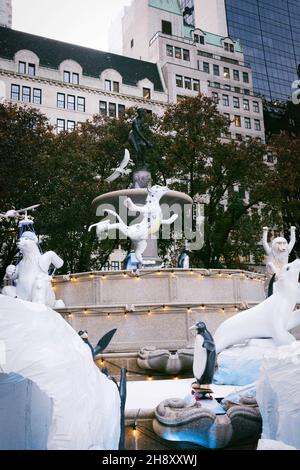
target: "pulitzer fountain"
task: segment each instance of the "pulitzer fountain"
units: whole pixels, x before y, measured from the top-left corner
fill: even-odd
[[[166,440],[176,448],[197,446],[220,448],[238,444],[241,439],[251,440],[254,449],[262,432],[265,439],[280,438],[287,444],[300,448],[297,428],[289,425],[292,416],[298,419],[297,387],[283,388],[288,384],[296,381],[299,373],[300,349],[292,330],[300,324],[299,310],[294,310],[299,293],[300,260],[289,263],[289,253],[295,241],[295,228],[291,227],[291,242],[276,238],[270,247],[267,242],[267,228],[264,228],[263,243],[270,264],[278,267],[272,279],[272,291],[266,300],[266,274],[236,270],[190,269],[187,259],[190,249],[200,249],[201,245],[190,242],[183,252],[179,268],[164,267],[159,257],[157,242],[160,230],[174,225],[174,231],[181,229],[186,214],[192,215],[192,199],[187,195],[153,183],[147,150],[153,145],[144,137],[144,110],[138,109],[128,138],[130,146],[119,166],[107,180],[112,182],[133,167],[131,188],[100,195],[93,202],[97,217],[106,217],[90,226],[89,231],[95,228],[100,244],[103,237],[116,231],[132,241],[131,251],[123,271],[104,271],[53,276],[48,274],[50,265],[60,267],[64,261],[54,252],[38,253],[36,234],[26,231],[20,235],[19,249],[23,256],[18,265],[7,267],[9,285],[5,286],[0,297],[0,397],[7,397],[0,416],[12,424],[11,430],[1,429],[0,448],[15,449],[111,449],[122,448],[125,401],[111,378],[127,368],[128,374],[126,413],[126,449],[166,449]],[[277,413],[280,421],[273,422],[274,410],[283,390],[289,397],[290,411]],[[26,255],[35,251],[35,271],[26,265]],[[111,376],[107,377],[98,370],[108,366]],[[29,410],[21,421],[17,418],[24,409]],[[196,224],[196,235],[201,232],[201,224]],[[33,282],[28,289],[28,278]],[[8,212],[0,217],[10,217]]]
[[[153,145],[144,137],[144,109],[138,108],[136,117],[132,120],[132,126],[128,138],[132,151],[131,156],[127,149],[120,165],[106,181],[113,182],[129,170],[126,169],[132,156],[134,166],[133,171],[133,179],[131,188],[112,192],[97,197],[93,202],[97,216],[110,215],[112,220],[107,219],[89,227],[89,231],[96,225],[97,236],[100,240],[105,233],[117,230],[124,236],[129,238],[132,243],[132,249],[127,263],[128,267],[156,267],[162,264],[158,256],[157,237],[161,226],[170,226],[179,218],[177,213],[170,214],[172,208],[181,212],[184,206],[192,206],[193,202],[189,196],[183,193],[170,190],[167,186],[152,185],[152,179],[147,151]],[[169,214],[165,217],[164,213],[169,207]],[[118,206],[118,213],[114,210]],[[138,213],[141,217],[136,217]],[[135,220],[131,220],[135,216]]]

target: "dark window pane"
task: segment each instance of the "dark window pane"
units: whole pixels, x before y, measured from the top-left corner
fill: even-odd
[[[239,81],[240,79],[240,75],[238,70],[233,70],[233,72],[234,80]]]
[[[85,112],[85,98],[83,97],[78,97],[77,100],[77,110],[81,112]]]
[[[177,47],[175,47],[175,58],[180,59],[182,58],[182,49]]]
[[[65,120],[61,119],[57,119],[57,132],[60,133],[58,132],[63,132],[65,129]]]
[[[22,89],[22,101],[26,102],[30,102],[31,100],[31,88],[29,87],[23,86]]]
[[[241,127],[241,116],[235,115],[234,118],[235,127]]]
[[[171,45],[167,45],[166,48],[166,52],[167,56],[172,57],[173,57],[173,46]]]
[[[105,115],[106,117],[107,113],[107,102],[103,101],[100,101],[99,104],[99,110],[100,114]]]
[[[214,64],[213,67],[213,74],[217,76],[221,75],[220,74],[220,69],[218,65]]]
[[[184,81],[185,89],[187,89],[191,90],[192,86],[191,85],[191,78],[187,77],[184,77]]]
[[[18,65],[18,72],[22,74],[26,74],[26,63],[21,61],[20,61]]]
[[[222,100],[223,106],[224,106],[228,107],[229,105],[229,97],[228,95],[224,95],[223,93]]]
[[[254,122],[254,126],[256,131],[261,131],[261,124],[260,120],[256,120],[255,118]]]
[[[71,81],[71,75],[69,71],[64,71],[63,78],[64,82],[66,83],[70,83]]]
[[[109,103],[109,116],[112,117],[116,117],[116,104],[114,103]]]
[[[67,130],[70,132],[75,130],[75,121],[69,121],[68,119],[67,124]]]
[[[67,98],[67,109],[70,110],[75,110],[75,96],[71,95],[68,95]]]
[[[247,72],[243,72],[243,79],[244,83],[249,83],[249,74]]]
[[[257,113],[259,113],[259,103],[257,101],[253,101],[253,111]]]
[[[150,100],[151,98],[151,90],[147,88],[143,88],[143,98],[147,100]]]
[[[78,85],[79,83],[79,74],[77,73],[73,73],[72,76],[72,83]]]
[[[205,62],[203,62],[203,72],[208,73],[210,72],[210,67],[209,63]]]
[[[33,103],[38,104],[42,104],[42,91],[43,90],[34,88],[33,91]]]
[[[162,20],[162,32],[163,34],[172,35],[172,23],[168,21]]]
[[[57,93],[57,107],[62,109],[65,108],[65,94],[59,93]]]
[[[29,63],[28,66],[28,75],[35,76],[36,74],[36,69],[35,64],[33,64]]]
[[[251,119],[247,117],[245,117],[244,120],[245,124],[245,128],[247,129],[251,129]]]
[[[234,108],[240,108],[240,101],[238,97],[233,97],[233,104]]]
[[[228,67],[224,67],[224,78],[229,79],[230,77],[230,69]]]
[[[183,87],[183,77],[180,75],[176,75],[176,86],[179,87]]]
[[[119,82],[114,81],[113,84],[113,91],[119,93]]]
[[[193,90],[197,92],[201,91],[200,90],[200,81],[195,79],[193,81]]]
[[[20,99],[20,86],[18,85],[12,84],[11,87],[11,99],[15,101],[21,100]]]
[[[123,105],[119,104],[118,107],[118,116],[119,118],[125,115],[125,105]]]
[[[248,99],[244,99],[243,102],[243,106],[244,110],[248,111],[250,110],[249,101]]]
[[[183,49],[183,59],[187,61],[190,61],[190,54],[189,50]]]

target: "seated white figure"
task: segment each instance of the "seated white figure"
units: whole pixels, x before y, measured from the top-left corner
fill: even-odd
[[[2,290],[2,294],[12,297],[28,301],[35,302],[46,305],[53,308],[61,308],[65,306],[62,300],[56,301],[54,292],[51,285],[52,277],[48,275],[49,267],[53,264],[57,269],[63,265],[63,261],[55,252],[51,251],[41,254],[38,247],[38,240],[36,236],[33,232],[28,231],[23,233],[17,245],[22,255],[22,259],[17,266],[9,265],[6,270],[6,278],[14,282],[15,285],[9,286],[5,286]]]
[[[286,239],[282,237],[277,237],[272,241],[271,245],[267,242],[268,232],[268,227],[263,227],[263,241],[262,239],[264,249],[267,256],[267,270],[270,275],[278,274],[284,265],[288,264],[289,260],[289,256],[295,244],[296,240],[295,233],[296,229],[293,225],[290,230],[290,243],[288,243]]]

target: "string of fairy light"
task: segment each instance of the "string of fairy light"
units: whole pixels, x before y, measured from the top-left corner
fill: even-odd
[[[151,277],[177,278],[182,276],[182,274],[187,274],[198,280],[202,280],[206,278],[214,278],[227,279],[238,278],[242,280],[250,279],[257,282],[265,283],[266,276],[261,274],[237,271],[228,272],[213,270],[197,270],[193,269],[185,270],[163,269],[158,268],[145,271],[124,271],[102,272],[93,272],[86,274],[71,275],[71,274],[55,278],[53,282],[54,288],[62,282],[79,283],[86,282],[87,278],[95,281],[119,280],[120,277],[126,279],[132,279],[138,283],[142,278]],[[187,313],[192,313],[196,309],[205,310],[211,307],[215,308],[218,304],[209,302],[198,304],[193,303],[189,304],[177,304],[173,302],[167,303],[143,306],[132,305],[129,309],[126,305],[121,308],[114,307],[113,311],[105,312],[101,306],[93,307],[87,307],[73,308],[74,312],[87,314],[96,313],[100,313],[105,315],[109,318],[115,314],[123,314],[126,318],[130,313],[152,315],[156,312],[167,312],[185,309]],[[218,310],[220,313],[224,313],[228,310],[237,312],[246,308],[247,304],[241,303],[234,305],[231,301],[229,305],[223,303]],[[67,315],[72,318],[73,314],[70,311]]]
[[[136,441],[136,439],[139,435],[139,434],[149,439],[157,444],[161,445],[162,441],[152,430],[143,425],[138,423],[139,416],[142,409],[138,409],[137,413],[132,422],[129,426],[130,426],[132,433],[132,434]],[[170,442],[170,444],[166,441],[164,439],[163,444],[165,449],[170,450],[174,449],[174,448]]]
[[[187,274],[198,278],[199,280],[208,277],[216,277],[226,279],[226,278],[239,277],[242,279],[249,279],[264,283],[267,278],[265,275],[259,273],[238,271],[233,270],[232,272],[228,272],[219,270],[205,270],[191,269],[187,270],[183,269],[163,269],[159,268],[157,269],[151,269],[143,271],[135,270],[137,271],[112,271],[94,272],[79,274],[69,274],[56,277],[53,281],[54,283],[61,282],[79,282],[87,278],[98,280],[106,280],[118,277],[122,277],[126,279],[134,279],[137,281],[145,277],[152,276],[175,277]]]
[[[177,305],[173,303],[169,304],[161,304],[153,306],[147,306],[143,307],[131,305],[131,307],[125,306],[121,309],[108,312],[102,310],[102,308],[97,306],[84,308],[80,307],[76,307],[72,309],[68,308],[68,313],[62,312],[63,315],[70,319],[71,319],[76,315],[81,315],[82,313],[86,316],[97,315],[105,316],[109,319],[121,315],[126,319],[130,314],[135,316],[140,315],[153,316],[156,314],[185,312],[190,315],[195,313],[208,312],[211,310],[215,313],[225,314],[227,313],[238,312],[247,308],[247,304],[232,304],[220,306],[215,303],[185,305]]]
[[[175,380],[192,378],[192,365],[190,369],[180,373],[175,373],[169,374],[165,372],[161,372],[153,370],[151,372],[147,371],[139,370],[141,371],[130,369],[131,368],[126,368],[127,373],[143,377],[150,382],[158,378],[163,378],[167,380]],[[106,358],[105,354],[96,358],[96,363],[102,367],[109,365],[114,367],[117,369],[121,370],[122,366]],[[117,357],[117,352],[116,355]]]

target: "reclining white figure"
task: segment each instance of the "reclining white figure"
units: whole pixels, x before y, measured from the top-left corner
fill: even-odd
[[[295,261],[282,267],[278,275],[277,286],[274,294],[261,303],[230,318],[221,324],[215,333],[214,337],[217,353],[219,353],[230,346],[243,343],[247,340],[255,338],[272,338],[277,346],[289,344],[296,340],[289,331],[300,324],[300,318],[299,311],[293,311],[297,302],[299,286],[298,280],[300,271],[300,260],[296,259]]]
[[[169,187],[156,185],[149,189],[145,205],[141,206],[135,205],[129,197],[124,202],[124,204],[129,210],[141,213],[143,216],[142,222],[128,226],[127,226],[116,212],[111,210],[106,210],[105,212],[116,217],[118,221],[117,223],[112,223],[108,220],[102,221],[89,227],[88,232],[95,226],[98,239],[104,231],[118,229],[123,234],[132,240],[135,246],[135,255],[139,263],[143,264],[143,254],[147,246],[147,239],[152,235],[158,232],[162,224],[171,225],[179,217],[176,213],[168,219],[164,221],[160,203],[160,199],[169,191]]]
[[[41,254],[38,247],[38,240],[36,236],[33,232],[28,231],[23,233],[17,245],[23,257],[18,266],[9,265],[6,270],[6,276],[9,280],[14,281],[15,286],[5,286],[2,290],[2,294],[12,297],[28,301],[44,304],[52,308],[63,308],[64,304],[62,300],[56,301],[54,292],[51,285],[52,277],[48,275],[49,268],[52,264],[56,268],[63,266],[63,261],[55,252],[51,251]]]

